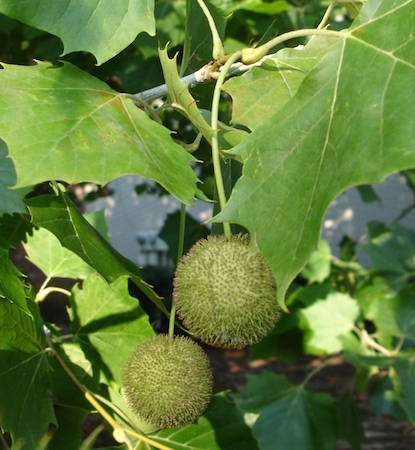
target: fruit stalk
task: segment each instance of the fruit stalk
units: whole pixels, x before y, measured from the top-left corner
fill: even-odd
[[[240,59],[242,54],[238,51],[231,55],[223,67],[223,68],[215,85],[212,104],[211,127],[213,130],[211,145],[212,145],[212,157],[214,173],[220,208],[222,211],[225,207],[227,202],[224,186],[220,163],[220,158],[218,136],[218,122],[219,106],[221,93],[221,89],[231,65]],[[223,225],[224,229],[224,233],[227,239],[230,239],[231,233],[230,224],[224,221]]]

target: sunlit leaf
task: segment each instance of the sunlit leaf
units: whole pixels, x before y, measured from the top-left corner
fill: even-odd
[[[255,67],[239,77],[235,77],[226,82],[223,89],[233,97],[233,109],[232,120],[234,124],[244,125],[253,130],[263,124],[289,101],[296,93],[305,76],[313,69],[332,46],[337,42],[336,38],[313,37],[307,45],[295,48],[284,48],[268,59],[259,67]]]
[[[170,138],[170,131],[151,119],[130,100],[110,88],[104,83],[68,63],[58,67],[40,61],[36,66],[30,67],[4,64],[0,74],[0,120],[2,124],[0,135],[6,143],[17,174],[17,187],[23,187],[49,180],[58,180],[73,183],[88,181],[104,184],[122,175],[134,174],[155,180],[180,200],[189,204],[194,197],[197,179],[189,164],[194,158]]]
[[[57,237],[45,228],[42,228],[34,231],[33,235],[28,237],[27,242],[24,246],[28,259],[40,269],[42,270],[45,275],[51,278],[54,277],[81,278],[85,278],[94,271],[91,266],[84,262],[81,258],[71,251],[62,246]]]
[[[57,2],[53,0],[34,0],[29,3],[24,0],[0,0],[0,12],[17,20],[55,35],[62,39],[64,46],[64,54],[79,51],[88,51],[94,54],[99,65],[116,55],[130,44],[141,31],[154,35],[155,31],[154,8],[154,0],[120,0],[116,2],[105,0],[90,0],[86,2],[82,0],[69,0]]]
[[[343,347],[340,337],[349,333],[352,329],[360,311],[356,300],[352,299],[349,295],[340,293],[330,293],[325,300],[319,300],[312,305],[302,310],[302,315],[306,318],[308,329],[306,339],[307,352],[314,354],[325,353],[329,354],[341,351]]]
[[[415,74],[415,42],[412,38],[413,26],[407,19],[415,14],[415,2],[407,0],[388,1],[369,0],[350,29],[340,33],[339,40],[304,79],[294,97],[281,109],[232,151],[245,161],[243,173],[225,209],[215,220],[238,223],[246,227],[270,263],[277,282],[279,304],[283,306],[286,289],[305,264],[317,245],[325,212],[335,197],[351,186],[381,181],[389,174],[415,165],[413,130],[415,126],[413,78]],[[265,92],[258,88],[258,97]]]

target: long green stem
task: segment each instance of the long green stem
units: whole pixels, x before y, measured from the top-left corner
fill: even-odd
[[[40,290],[36,296],[36,301],[39,302],[44,300],[50,293],[54,292],[58,292],[68,296],[69,297],[71,296],[71,292],[63,288],[51,286],[51,287],[44,288]]]
[[[242,54],[241,52],[237,52],[231,55],[225,64],[216,83],[213,96],[211,118],[211,128],[213,129],[213,133],[211,141],[212,149],[212,158],[216,185],[220,208],[222,211],[226,205],[227,200],[226,197],[221,169],[220,158],[218,132],[218,122],[219,106],[221,94],[221,89],[231,65],[240,59]],[[225,236],[229,239],[231,236],[230,224],[228,222],[224,222],[223,224]]]
[[[257,62],[263,58],[274,47],[284,42],[295,38],[318,35],[337,37],[337,38],[342,36],[341,32],[323,29],[301,29],[285,33],[274,38],[257,48],[246,48],[242,50],[242,55],[241,60],[243,64],[253,64]]]

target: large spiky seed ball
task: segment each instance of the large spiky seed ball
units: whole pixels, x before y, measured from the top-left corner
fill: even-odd
[[[253,254],[250,250],[248,236],[238,234],[228,239],[224,236],[211,236],[197,242],[179,263],[175,272],[173,298],[176,302],[178,314],[188,329],[204,342],[217,347],[239,348],[259,342],[274,326],[282,315],[276,299],[276,285],[270,266],[260,251]]]
[[[124,392],[127,402],[132,411],[142,420],[158,428],[167,428],[187,425],[196,420],[203,412],[209,403],[212,391],[212,374],[207,356],[199,345],[186,337],[178,336],[172,338],[166,335],[157,335],[146,339],[136,346],[125,363],[123,376]]]

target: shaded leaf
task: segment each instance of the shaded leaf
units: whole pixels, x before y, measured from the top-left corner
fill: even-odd
[[[137,1],[121,0],[115,2],[95,0],[86,2],[82,0],[70,0],[63,2],[56,2],[52,0],[32,0],[29,5],[25,0],[0,0],[0,12],[19,21],[48,32],[61,38],[64,45],[64,54],[79,51],[88,51],[94,54],[99,65],[103,63],[119,53],[131,43],[140,32],[146,32],[151,35],[155,34],[154,0],[141,0]]]
[[[381,273],[388,282],[395,290],[399,290],[409,280],[415,275],[415,232],[401,225],[397,224],[392,231],[386,230],[373,237],[367,245],[363,246],[363,250],[369,257],[371,261],[373,269]]]
[[[9,247],[8,243],[4,241],[0,235],[0,302],[8,303],[13,307],[19,308],[22,312],[32,318],[32,313],[31,313],[27,303],[26,292],[26,288],[24,282],[24,276],[16,267],[10,259],[9,254]]]
[[[0,423],[3,430],[9,431],[16,446],[20,439],[23,443],[22,450],[30,450],[36,447],[41,438],[48,432],[50,424],[56,424],[50,393],[50,380],[49,376],[50,368],[48,360],[49,356],[45,350],[46,344],[43,332],[43,323],[37,306],[31,299],[29,305],[31,317],[8,301],[0,298],[0,327],[2,334],[0,341]]]
[[[13,246],[21,242],[26,242],[28,234],[32,233],[34,227],[32,223],[30,222],[30,218],[28,214],[22,214],[17,213],[10,215],[11,214],[6,214],[0,217],[0,236],[8,242],[9,246]]]
[[[58,424],[58,428],[54,434],[51,441],[48,446],[48,450],[79,450],[82,439],[82,430],[80,426],[81,419],[89,412],[78,408],[55,405],[54,409]]]
[[[262,372],[259,376],[248,374],[247,378],[247,382],[241,393],[232,396],[239,408],[246,412],[257,414],[261,413],[264,409],[277,400],[294,386],[284,375],[275,374],[268,372]]]
[[[184,203],[190,203],[194,197],[197,179],[189,164],[194,159],[170,138],[170,131],[152,120],[123,95],[114,91],[104,83],[68,63],[58,67],[39,61],[36,66],[27,67],[2,64],[4,69],[0,71],[0,120],[2,124],[0,135],[8,145],[10,157],[13,161],[17,175],[17,187],[23,187],[49,180],[58,180],[74,183],[88,181],[104,184],[122,175],[134,174],[155,180]]]
[[[292,385],[284,376],[268,373],[264,373],[258,376],[250,376],[247,384],[240,394],[235,396],[238,406],[249,412],[259,414],[253,426],[253,433],[257,440],[260,449],[268,450],[275,449],[275,442],[283,449],[291,450],[300,449],[309,450],[332,449],[337,439],[338,431],[336,417],[336,405],[334,399],[327,394],[315,393],[308,390],[302,385]]]
[[[92,275],[83,282],[82,289],[74,287],[70,302],[71,329],[76,339],[80,343],[89,361],[94,361],[93,368],[94,373],[101,372],[101,382],[115,382],[118,386],[122,386],[122,369],[129,354],[138,343],[144,338],[155,334],[148,321],[148,317],[142,310],[137,299],[129,296],[126,277],[121,277],[109,286],[100,276]]]
[[[356,21],[348,31],[340,33],[339,40],[304,79],[294,97],[281,109],[234,149],[233,153],[245,161],[243,173],[225,209],[214,220],[238,223],[247,228],[270,263],[277,282],[279,303],[284,307],[284,298],[288,286],[304,265],[317,245],[325,212],[335,197],[351,186],[381,181],[389,174],[415,165],[413,130],[415,126],[413,78],[415,71],[415,42],[412,38],[412,24],[406,19],[415,13],[415,2],[406,0],[389,1],[369,0]],[[263,91],[259,89],[258,96],[263,95]]]
[[[201,418],[195,423],[182,428],[176,428],[159,431],[157,434],[151,436],[152,439],[165,445],[174,450],[255,450],[258,448],[250,429],[245,422],[243,414],[234,404],[227,400],[225,393],[221,393],[212,397],[209,407]]]
[[[63,342],[54,344],[54,349],[80,383],[92,392],[100,394],[100,386],[99,373],[94,373],[93,366],[100,363],[100,359],[98,358],[88,360],[82,350],[79,342]],[[86,400],[84,395],[69,377],[55,358],[51,363],[53,370],[51,377],[52,388],[55,399],[55,404],[65,407],[71,407],[89,411],[93,410],[91,404]]]
[[[399,380],[394,387],[394,389],[398,403],[406,415],[411,424],[415,424],[415,356],[410,353],[405,355],[402,351],[398,356],[394,357],[376,356],[372,357],[368,356],[359,356],[355,355],[353,358],[353,362],[364,367],[378,366],[381,367],[391,367],[395,370]]]
[[[28,187],[13,190],[9,188],[16,184],[16,173],[14,169],[13,161],[8,156],[8,150],[6,145],[3,140],[0,139],[0,216],[4,214],[9,214],[21,212],[21,213],[25,212],[25,209],[23,201],[23,196],[32,189]]]
[[[357,301],[351,298],[349,295],[336,292],[328,294],[325,300],[319,300],[312,305],[302,310],[302,315],[306,318],[308,329],[306,333],[306,342],[307,352],[313,354],[318,354],[325,353],[329,354],[339,352],[344,348],[340,337],[348,334],[353,328],[355,322],[359,315],[360,311]]]
[[[408,419],[398,401],[399,399],[398,394],[395,388],[398,381],[396,373],[391,374],[374,379],[370,386],[369,397],[370,403],[377,416],[388,415],[392,415],[400,420],[407,421]]]
[[[183,46],[182,75],[194,72],[199,69],[204,65],[212,61],[212,51],[213,41],[208,22],[197,0],[188,0],[186,3],[186,23],[185,38]],[[225,16],[228,14],[221,14],[216,7],[221,5],[215,5],[210,1],[205,3],[213,18],[219,35],[223,41],[225,35],[226,21]]]
[[[32,215],[33,223],[50,231],[58,238],[63,246],[76,254],[105,278],[108,282],[112,282],[125,275],[130,276],[132,280],[144,293],[150,299],[163,311],[168,314],[164,305],[148,284],[142,279],[141,274],[137,266],[117,252],[85,219],[66,194],[60,192],[58,196],[52,196],[48,195],[36,197],[25,201]]]
[[[339,430],[339,437],[349,442],[352,450],[361,450],[361,443],[364,437],[364,432],[362,422],[362,420],[358,406],[356,402],[349,393],[345,393],[340,398],[337,405],[337,415]]]

